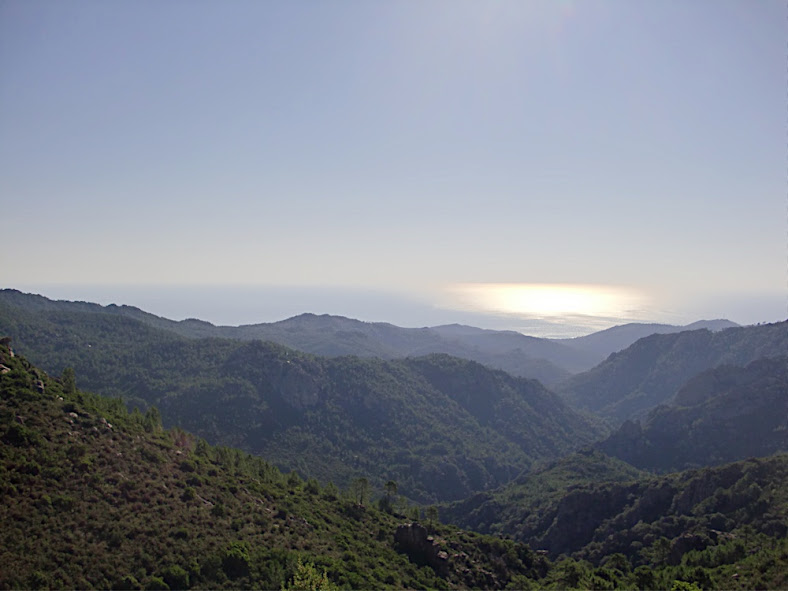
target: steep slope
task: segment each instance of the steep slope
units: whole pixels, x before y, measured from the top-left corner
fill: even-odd
[[[479,351],[481,355],[489,356],[491,362],[496,359],[498,363],[505,363],[506,358],[511,358],[511,363],[515,362],[519,353],[532,360],[542,360],[556,366],[569,373],[575,373],[591,367],[595,364],[594,359],[583,352],[567,346],[558,340],[534,337],[511,331],[490,330],[454,324],[433,327],[432,330],[449,340],[460,343]],[[544,381],[536,376],[529,376],[548,383],[555,383],[556,379],[552,377]],[[504,365],[499,368],[514,373]],[[484,362],[483,357],[477,361]],[[517,367],[511,364],[511,368]]]
[[[538,540],[555,552],[565,549],[595,562],[566,558],[554,563],[521,543],[463,531],[437,523],[431,516],[423,526],[405,519],[389,500],[389,488],[375,509],[363,480],[346,492],[280,472],[263,460],[229,448],[214,448],[177,427],[163,432],[156,410],[128,413],[121,402],[76,390],[71,371],[54,380],[0,343],[0,568],[0,589],[38,588],[199,589],[351,589],[460,588],[510,589],[623,588],[678,588],[781,589],[788,583],[788,542],[786,538],[786,457],[745,462],[718,469],[676,475],[649,483],[579,485],[545,509],[556,516]],[[555,469],[560,478],[625,475],[619,467],[597,469],[574,459]],[[625,553],[605,554],[605,550],[621,548]]]
[[[449,522],[505,535],[545,550],[555,556],[565,554],[597,564],[607,561],[612,555],[621,554],[634,566],[657,563],[709,565],[719,551],[747,555],[743,540],[760,536],[759,543],[774,545],[776,539],[784,539],[788,528],[788,454],[657,477],[643,475],[596,452],[585,451],[528,474],[496,493],[485,493],[447,507],[441,513]]]
[[[207,589],[297,589],[319,584],[321,589],[504,587],[516,578],[524,582],[545,576],[552,565],[527,547],[431,523],[427,529],[369,505],[368,493],[355,499],[312,481],[304,482],[294,474],[284,475],[264,461],[229,448],[214,448],[178,428],[163,432],[154,412],[129,414],[120,402],[77,391],[67,373],[56,381],[0,345],[0,523],[0,589],[40,588]]]
[[[519,539],[530,539],[536,532],[545,531],[554,519],[553,507],[566,495],[568,490],[581,486],[617,482],[630,482],[649,475],[620,460],[613,458],[590,448],[578,452],[536,467],[528,473],[524,473],[501,489],[479,493],[469,498],[442,506],[441,515],[445,521],[476,531],[499,534]]]
[[[706,329],[714,332],[739,326],[735,323],[723,319],[707,321],[698,321],[685,326],[679,326],[664,324],[655,324],[633,323],[612,327],[589,335],[568,339],[558,339],[557,342],[578,350],[584,352],[591,363],[583,369],[588,369],[604,360],[612,353],[623,350],[640,339],[655,334],[668,334],[692,330]]]
[[[50,311],[32,313],[0,307],[0,330],[12,336],[16,348],[54,374],[70,366],[77,370],[82,387],[123,398],[136,406],[158,405],[167,424],[178,424],[217,444],[235,446],[266,457],[284,469],[297,469],[304,476],[345,483],[364,474],[380,485],[390,479],[398,481],[403,494],[421,502],[455,499],[508,482],[534,461],[566,453],[607,434],[604,428],[575,412],[538,383],[491,370],[473,362],[437,356],[419,360],[392,360],[315,357],[269,343],[211,339],[188,339],[126,317],[101,313]]]
[[[641,339],[623,351],[611,355],[606,361],[589,371],[572,377],[559,388],[559,392],[575,407],[598,413],[616,422],[644,415],[650,409],[667,402],[686,381],[705,370],[724,364],[744,365],[762,357],[783,356],[788,349],[788,322],[756,326],[730,328],[717,332],[699,330],[670,334],[657,334]]]
[[[659,406],[651,412],[642,427],[639,422],[627,422],[614,434],[598,446],[604,451],[640,468],[664,471],[716,464],[788,451],[788,357],[758,359],[744,368],[725,366],[706,371],[690,380],[671,401],[669,406]]]
[[[531,542],[554,553],[575,552],[576,556],[596,561],[609,554],[619,552],[628,556],[646,559],[648,542],[664,537],[671,541],[674,563],[679,561],[683,550],[704,548],[723,537],[719,533],[737,535],[746,525],[768,536],[785,537],[788,520],[788,456],[783,455],[770,458],[745,461],[720,467],[684,472],[651,480],[638,480],[631,484],[617,483],[581,487],[566,494],[554,507],[554,518],[547,529],[534,535]],[[642,546],[632,544],[638,540]],[[681,548],[686,541],[692,542]]]
[[[604,427],[587,416],[567,412],[567,406],[556,404],[557,396],[545,388],[538,381],[515,378],[503,372],[493,372],[481,365],[445,355],[431,355],[426,357],[404,360],[404,364],[425,379],[431,386],[454,400],[483,426],[504,435],[520,447],[540,457],[555,457],[566,452],[565,441],[574,442],[573,448],[580,447],[580,441],[588,436],[589,422],[602,432]]]

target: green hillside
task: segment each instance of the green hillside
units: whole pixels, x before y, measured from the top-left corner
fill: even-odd
[[[255,340],[271,341],[301,351],[322,356],[353,356],[392,359],[441,353],[472,360],[515,375],[537,379],[545,383],[556,383],[564,379],[577,367],[587,368],[593,365],[579,351],[547,339],[536,338],[509,331],[485,331],[468,327],[459,333],[450,327],[418,328],[405,328],[382,322],[365,322],[339,316],[304,314],[277,322],[237,326],[218,326],[196,319],[177,321],[162,318],[131,306],[113,304],[106,306],[84,302],[55,301],[41,296],[4,288],[0,293],[0,305],[32,313],[55,312],[101,314],[137,320],[151,327],[169,331],[188,338],[217,338],[250,341]]]
[[[703,372],[684,385],[668,405],[659,406],[651,412],[643,423],[629,421],[598,446],[605,452],[640,468],[661,471],[669,471],[718,464],[751,457],[766,456],[780,452],[788,452],[788,356],[758,359],[745,367],[724,366]]]
[[[536,381],[513,377],[469,361],[438,355],[415,359],[385,360],[353,357],[319,358],[270,343],[209,338],[189,339],[125,316],[85,310],[64,311],[43,301],[36,312],[0,304],[0,331],[13,337],[14,348],[54,375],[71,366],[76,370],[81,388],[119,397],[143,410],[152,404],[160,408],[165,425],[179,425],[215,444],[234,446],[265,457],[284,470],[297,470],[303,477],[335,482],[343,486],[363,474],[379,486],[396,479],[403,495],[422,503],[460,499],[478,491],[490,489],[510,481],[537,460],[557,457],[603,437],[607,431],[599,422],[577,413]]]
[[[670,334],[656,334],[639,340],[625,350],[613,354],[605,361],[589,371],[571,377],[558,391],[575,407],[597,413],[618,424],[628,419],[645,416],[652,408],[668,402],[688,380],[702,372],[723,365],[742,366],[761,358],[783,356],[788,349],[788,321],[778,323],[744,327],[734,327],[716,332],[696,330]]]
[[[0,589],[78,588],[157,589],[399,589],[504,588],[513,589],[622,588],[727,589],[784,588],[788,581],[788,547],[785,536],[788,460],[784,457],[739,463],[719,469],[680,474],[658,480],[575,487],[557,503],[555,522],[542,539],[553,553],[579,546],[574,558],[549,559],[545,554],[513,541],[465,531],[436,522],[431,510],[420,526],[404,516],[418,510],[404,507],[392,487],[372,491],[362,479],[345,491],[281,472],[265,461],[231,448],[214,447],[178,428],[163,430],[156,410],[129,413],[120,401],[78,391],[71,370],[54,380],[0,344],[0,584]],[[545,468],[564,478],[610,475],[612,471],[575,460]],[[649,509],[663,514],[655,521],[643,513]],[[622,498],[631,510],[614,513]],[[605,555],[628,544],[629,551]],[[555,533],[572,530],[575,537]]]
[[[285,475],[266,462],[233,449],[213,447],[179,429],[162,430],[156,411],[128,413],[120,402],[74,390],[69,372],[56,381],[0,346],[0,523],[0,588],[254,588],[277,589],[299,577],[327,575],[329,583],[346,588],[443,588],[475,586],[505,586],[513,576],[536,578],[547,571],[548,563],[523,546],[428,523],[433,541],[418,538],[422,530],[391,511],[378,510],[362,481],[348,493],[299,478],[295,473]],[[414,539],[396,535],[400,526]]]
[[[788,581],[788,454],[656,477],[646,475],[597,451],[586,450],[526,475],[495,493],[484,493],[441,509],[441,515],[451,523],[485,532],[492,532],[525,542],[553,557],[564,555],[595,565],[609,565],[614,556],[627,568],[635,569],[660,565],[706,569],[714,567],[729,577],[741,572],[741,567],[722,566],[756,553],[755,548],[768,548],[775,552],[764,573],[772,582],[751,583],[751,587],[785,585]],[[736,588],[740,582],[723,577],[721,586],[706,580],[700,585],[705,588]]]
[[[570,489],[584,485],[606,482],[630,482],[640,478],[649,477],[647,473],[637,469],[624,462],[588,448],[560,459],[545,463],[520,476],[499,490],[479,493],[465,499],[441,507],[441,514],[447,522],[458,524],[465,528],[487,533],[492,533],[523,540],[532,538],[535,533],[546,530],[555,518],[555,507]]]
[[[661,324],[630,323],[616,326],[583,336],[566,339],[555,339],[560,343],[587,354],[589,358],[593,360],[592,364],[582,370],[586,370],[603,361],[611,354],[625,349],[640,339],[656,334],[666,334],[705,329],[714,332],[740,326],[735,323],[722,319],[716,320],[703,320],[694,322],[688,325],[681,326]]]

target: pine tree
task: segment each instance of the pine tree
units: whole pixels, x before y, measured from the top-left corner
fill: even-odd
[[[76,393],[76,382],[74,369],[70,367],[67,367],[63,370],[62,375],[60,380],[63,387],[63,391],[67,394],[72,395]]]

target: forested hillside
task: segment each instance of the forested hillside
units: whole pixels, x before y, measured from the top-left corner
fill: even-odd
[[[346,355],[392,359],[442,353],[477,361],[491,367],[504,370],[514,375],[536,379],[546,383],[556,383],[568,377],[569,372],[594,365],[582,353],[561,344],[512,332],[486,331],[464,327],[459,333],[450,327],[422,328],[404,328],[385,323],[364,322],[337,316],[305,314],[277,322],[238,326],[219,326],[197,319],[174,321],[159,317],[131,306],[119,305],[101,306],[93,303],[54,301],[37,295],[6,289],[0,291],[0,307],[7,306],[16,313],[76,313],[104,314],[134,319],[154,328],[163,329],[188,338],[219,338],[237,340],[260,340],[269,341],[312,354],[333,357]]]
[[[375,492],[362,477],[346,491],[281,472],[265,461],[230,448],[217,448],[178,428],[163,430],[156,410],[129,413],[121,402],[77,390],[70,369],[54,380],[0,343],[0,558],[0,588],[238,589],[495,588],[523,589],[610,588],[783,588],[788,582],[788,546],[785,539],[787,462],[785,456],[678,475],[652,482],[581,485],[545,508],[548,513],[556,506],[554,522],[539,541],[553,553],[564,550],[589,559],[562,558],[556,562],[523,544],[441,525],[431,509],[422,524],[411,521],[420,510],[406,507],[398,497],[395,483]],[[587,478],[600,473],[628,477],[626,468],[594,468],[594,452],[583,470],[577,460],[545,468],[564,477],[580,468]]]
[[[517,376],[536,379],[549,386],[555,385],[577,372],[588,370],[603,360],[611,353],[623,349],[642,337],[656,333],[675,332],[695,328],[723,329],[736,324],[726,321],[701,321],[686,327],[652,324],[628,324],[573,339],[552,339],[538,338],[511,331],[487,330],[458,324],[420,328],[404,328],[381,322],[366,322],[338,316],[304,314],[277,322],[237,326],[219,326],[197,319],[174,321],[159,317],[131,306],[113,304],[106,306],[83,302],[54,301],[41,296],[4,288],[0,293],[0,306],[8,306],[19,312],[58,312],[103,314],[132,318],[154,328],[164,329],[189,338],[216,338],[271,341],[305,352],[329,357],[346,355],[392,359],[441,353],[472,360]]]
[[[650,413],[644,423],[630,421],[598,446],[604,451],[640,468],[663,471],[670,471],[716,464],[788,451],[788,356],[758,359],[745,367],[722,366],[702,373],[686,383],[668,405],[659,406]]]
[[[175,323],[136,310],[57,302],[9,293],[0,302],[0,336],[58,380],[0,346],[0,431],[2,522],[14,524],[1,532],[0,588],[32,587],[217,588],[332,586],[349,587],[671,588],[675,584],[711,588],[779,588],[788,584],[788,436],[788,323],[649,336],[571,380],[564,394],[574,403],[617,421],[638,413],[611,435],[600,419],[576,411],[537,381],[515,377],[469,360],[438,354],[406,358],[319,357],[266,341],[180,335],[171,325],[212,332],[198,320]],[[439,329],[446,335],[464,334],[489,344],[502,335],[453,325]],[[422,526],[407,520],[433,503]],[[473,535],[436,522],[437,518],[478,532]],[[303,316],[287,322],[315,327],[314,318]],[[346,319],[317,317],[318,322],[345,324]],[[123,398],[110,400],[83,390]],[[8,303],[21,297],[25,307]]]
[[[648,476],[594,451],[586,450],[526,475],[496,493],[484,493],[442,509],[441,514],[450,522],[482,532],[494,532],[548,551],[551,556],[565,554],[595,564],[610,564],[613,556],[624,558],[631,567],[659,564],[685,565],[705,568],[744,558],[751,541],[757,539],[760,547],[775,549],[781,565],[777,570],[781,584],[788,583],[786,535],[788,531],[788,454],[656,477]],[[736,581],[723,581],[722,588],[735,588]],[[715,588],[707,579],[700,587]]]
[[[286,470],[296,469],[304,476],[345,484],[364,474],[380,485],[390,479],[398,481],[404,495],[423,503],[455,499],[508,482],[538,459],[556,457],[602,437],[607,432],[598,422],[578,414],[537,382],[497,372],[473,362],[438,355],[417,359],[385,360],[348,357],[318,358],[273,344],[222,339],[189,339],[124,316],[82,311],[41,310],[34,313],[0,305],[0,330],[13,338],[14,347],[53,374],[73,366],[83,388],[117,396],[139,407],[159,406],[166,425],[180,425],[216,444],[231,445],[265,457]]]
[[[163,431],[156,412],[128,413],[121,402],[77,391],[70,371],[56,381],[0,345],[0,523],[0,589],[41,588],[94,588],[145,589],[230,588],[296,589],[309,588],[432,588],[503,587],[516,578],[531,580],[548,575],[552,565],[526,547],[430,523],[427,530],[395,512],[396,490],[372,491],[364,479],[345,492],[281,472],[265,461],[230,448],[214,447],[178,428]]]
[[[571,404],[578,408],[589,410],[619,423],[631,418],[644,416],[651,409],[670,400],[686,382],[701,372],[724,364],[742,366],[761,358],[783,356],[788,349],[788,321],[757,326],[729,328],[718,332],[699,330],[668,334],[657,334],[641,339],[626,349],[613,355],[593,369],[570,378],[559,390]]]
[[[586,354],[588,359],[593,361],[593,365],[600,363],[612,353],[623,350],[637,341],[653,334],[669,334],[694,330],[707,329],[714,332],[739,326],[731,321],[719,319],[699,321],[683,326],[649,323],[630,323],[609,328],[584,336],[565,339],[556,339],[556,343],[561,343]],[[582,369],[590,369],[590,366]]]
[[[535,532],[547,529],[555,517],[555,507],[571,488],[593,484],[619,482],[629,482],[648,477],[648,473],[637,469],[626,463],[589,448],[562,458],[536,466],[531,471],[521,475],[500,489],[476,494],[466,499],[441,506],[441,514],[445,520],[470,529],[528,540]]]

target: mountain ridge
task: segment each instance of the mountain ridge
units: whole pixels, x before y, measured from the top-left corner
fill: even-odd
[[[326,356],[352,355],[390,359],[434,353],[442,353],[473,360],[517,376],[537,379],[551,387],[568,379],[571,374],[589,369],[617,350],[632,343],[644,331],[636,327],[650,325],[624,325],[575,339],[547,339],[525,335],[514,331],[498,331],[457,324],[417,328],[404,328],[385,322],[368,322],[340,316],[306,312],[280,321],[233,326],[218,326],[200,319],[171,320],[154,315],[132,306],[110,304],[106,306],[84,302],[55,301],[36,294],[24,294],[18,290],[0,289],[0,301],[12,306],[38,310],[82,311],[128,316],[157,328],[165,329],[189,338],[217,337],[244,340],[268,340],[309,353]],[[730,321],[698,321],[692,325],[716,326]],[[684,327],[670,327],[674,332]],[[666,327],[670,325],[652,325],[656,327]]]
[[[11,335],[18,350],[53,374],[72,366],[80,377],[81,387],[126,399],[131,404],[144,409],[153,404],[160,409],[166,423],[180,425],[216,444],[229,445],[271,458],[281,468],[343,485],[364,473],[377,484],[393,479],[399,482],[402,493],[421,503],[460,496],[507,482],[535,461],[590,443],[608,432],[598,421],[577,413],[537,381],[514,377],[472,361],[440,355],[390,360],[349,357],[321,358],[268,342],[211,338],[189,339],[120,314],[63,311],[29,312],[0,305],[0,333]]]
[[[617,457],[639,468],[664,472],[712,465],[788,451],[788,356],[756,359],[744,367],[721,366],[706,370],[689,380],[666,405],[661,405],[652,410],[642,424],[638,421],[628,421],[597,447],[609,455]]]
[[[594,352],[601,357],[600,362],[610,354],[624,349],[641,338],[655,334],[669,334],[692,330],[707,329],[713,332],[741,326],[724,318],[714,320],[699,320],[686,325],[674,325],[659,323],[630,323],[619,325],[584,336],[567,339],[556,339],[560,342],[586,352]]]
[[[574,407],[597,413],[619,424],[625,420],[645,416],[649,410],[670,400],[682,385],[697,374],[722,364],[745,365],[759,358],[781,356],[788,350],[788,321],[745,327],[734,327],[714,332],[705,329],[665,334],[655,334],[642,338],[623,350],[612,354],[604,361],[590,370],[573,376],[556,389]]]
[[[541,523],[528,522],[518,537],[529,535],[538,552],[521,543],[457,529],[437,522],[434,508],[425,515],[417,508],[409,508],[396,499],[396,483],[388,483],[375,508],[367,481],[362,478],[346,491],[280,472],[264,460],[228,448],[212,446],[177,427],[163,431],[157,410],[128,412],[120,401],[77,390],[73,371],[53,379],[10,350],[6,338],[0,341],[0,496],[0,588],[234,589],[239,588],[319,589],[331,591],[341,588],[546,588],[732,588],[784,588],[788,580],[788,454],[642,480],[637,473],[588,449],[517,480],[522,488],[545,476],[532,493],[551,487]],[[575,480],[562,495],[562,479]],[[551,563],[547,555],[571,554]],[[605,482],[588,482],[602,474]]]
[[[105,549],[154,547],[165,561],[139,558],[132,579],[121,579],[118,567],[91,576],[84,586],[176,587],[237,585],[246,572],[281,587],[301,568],[286,561],[299,556],[328,569],[332,580],[350,587],[427,586],[532,587],[589,587],[669,588],[677,581],[705,588],[779,588],[787,582],[788,454],[658,476],[648,475],[590,446],[596,429],[535,380],[517,378],[474,362],[442,354],[400,359],[321,358],[269,342],[185,337],[123,314],[96,310],[90,306],[25,310],[0,303],[0,334],[11,334],[20,351],[47,359],[47,371],[62,372],[56,381],[0,347],[2,391],[0,417],[0,459],[0,490],[12,503],[0,561],[22,570],[15,586],[53,586],[44,562],[53,555],[62,567],[77,537],[52,538],[37,528],[44,522],[84,536],[94,557]],[[727,400],[754,410],[754,426],[764,425],[755,397],[759,395],[766,417],[787,417],[780,403],[785,400],[788,357],[762,357],[785,343],[782,325],[649,336],[610,358],[619,369],[641,364],[654,383],[669,367],[689,376],[668,401],[682,414],[700,407],[701,414],[666,421],[702,427],[706,417],[728,417]],[[335,471],[347,467],[342,485],[366,482],[379,490],[395,479],[404,493],[421,502],[457,501],[438,510],[447,519],[532,543],[538,554],[508,541],[482,540],[479,546],[433,522],[433,543],[422,526],[404,524],[390,543],[393,521],[366,509],[363,501],[347,502],[341,515],[331,508],[329,522],[307,506],[337,494],[313,479],[319,470]],[[163,515],[150,520],[167,532],[164,540],[152,525],[121,529],[117,521],[97,521],[96,503],[140,511],[152,500],[145,495],[165,495],[183,506],[164,510],[207,528],[205,508],[218,500],[234,514],[217,529],[231,536],[190,564],[184,557],[200,536]],[[212,450],[177,428],[194,425],[206,435],[219,428],[231,445],[236,437],[265,442],[254,450],[292,471],[286,478],[270,464],[229,451]],[[146,481],[144,469],[106,476],[93,467],[116,465],[124,455],[165,465],[171,473],[159,483]],[[161,434],[160,415],[174,427],[154,443],[145,439],[134,451],[119,447],[115,434],[127,422]],[[362,529],[361,544],[333,533],[340,555],[307,532],[344,521],[349,516]],[[144,412],[125,413],[121,401],[99,403],[91,394],[73,394],[76,379],[94,389],[140,401]],[[753,361],[745,366],[728,365],[694,373],[700,365],[691,354],[700,352],[702,360]],[[214,489],[220,455],[235,472],[236,484],[224,479],[221,493]],[[299,544],[299,554],[281,555],[270,548],[283,542]],[[68,570],[72,583],[87,559],[80,554],[80,566]],[[27,543],[33,530],[43,550]],[[659,454],[669,448],[653,436]],[[91,440],[111,444],[94,451]],[[547,557],[571,556],[552,565]],[[415,574],[411,564],[431,569]],[[43,400],[48,413],[37,414]]]

